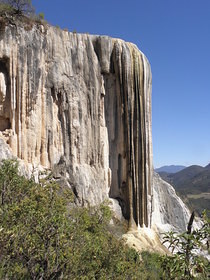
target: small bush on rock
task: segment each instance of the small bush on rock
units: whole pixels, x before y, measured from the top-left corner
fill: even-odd
[[[0,0],[0,9],[1,9],[7,12],[9,11],[20,15],[23,14],[27,16],[33,15],[34,13],[34,8],[32,5],[31,0]]]

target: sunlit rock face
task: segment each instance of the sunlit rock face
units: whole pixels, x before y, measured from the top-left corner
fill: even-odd
[[[65,176],[77,196],[77,201],[82,205],[98,203],[109,197],[117,199],[121,206],[124,217],[129,221],[130,227],[149,225],[149,203],[148,198],[152,197],[151,193],[152,173],[151,114],[151,75],[148,61],[135,45],[104,36],[93,36],[85,34],[74,34],[55,28],[36,25],[29,31],[17,26],[7,26],[0,39],[0,135],[10,147],[14,155],[28,163],[54,169],[58,176]]]
[[[11,150],[7,144],[5,143],[4,139],[0,138],[0,163],[3,160],[8,159],[12,159],[13,157],[12,151]]]
[[[160,233],[166,232],[172,230],[178,232],[182,232],[186,231],[187,227],[191,214],[189,210],[183,202],[177,195],[173,187],[169,184],[163,180],[161,178],[158,174],[154,172],[153,175],[153,188],[152,211],[152,220],[151,222],[153,226],[155,226]],[[200,221],[194,221],[193,225],[196,227],[199,227]]]

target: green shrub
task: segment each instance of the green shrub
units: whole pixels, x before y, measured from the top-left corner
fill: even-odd
[[[165,278],[163,279],[184,279],[188,280],[195,279],[207,279],[210,274],[210,266],[208,260],[198,254],[198,250],[209,249],[208,241],[210,234],[210,220],[204,211],[203,218],[203,224],[201,228],[196,230],[192,230],[192,225],[194,218],[194,212],[192,215],[189,222],[187,231],[181,234],[177,234],[173,232],[166,233],[164,237],[164,243],[168,242],[169,246],[174,254],[171,256],[164,256],[160,257],[160,262],[164,272],[163,275]]]
[[[1,226],[0,237],[0,271],[1,279],[9,278],[10,279],[38,279],[44,275],[45,279],[50,279],[61,273],[72,253],[68,248],[70,241],[70,226],[66,209],[67,200],[72,194],[66,193],[62,197],[59,193],[59,188],[54,181],[37,184],[32,180],[27,180],[22,176],[18,176],[18,167],[17,162],[10,161],[6,161],[1,165],[0,172],[0,193],[1,199],[0,204],[0,222]]]
[[[0,167],[0,279],[104,279],[158,279],[156,273],[160,273],[156,259],[157,258],[150,254],[143,256],[143,260],[141,260],[138,253],[133,249],[129,248],[115,238],[107,229],[112,214],[109,207],[105,204],[94,207],[72,207],[73,195],[71,191],[60,188],[55,181],[49,178],[41,180],[39,184],[32,179],[28,180],[23,177],[18,175],[18,165],[16,161],[10,160],[2,163]]]
[[[43,12],[39,13],[38,17],[40,20],[44,20],[44,16],[45,17]]]
[[[0,14],[1,16],[5,14],[5,13],[9,13],[14,12],[13,8],[8,4],[4,3],[5,2],[0,1]]]
[[[0,0],[0,3],[3,8],[3,5],[6,9],[10,9],[10,11],[12,11],[17,14],[23,14],[29,16],[34,14],[34,7],[32,5],[31,0]]]

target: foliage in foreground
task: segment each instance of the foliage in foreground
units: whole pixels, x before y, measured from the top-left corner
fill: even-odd
[[[173,256],[161,256],[143,251],[141,259],[136,251],[127,247],[107,231],[111,216],[111,212],[108,206],[104,204],[97,207],[82,208],[72,207],[73,195],[71,191],[60,188],[54,180],[40,180],[39,184],[32,179],[28,180],[18,174],[18,166],[17,161],[4,161],[0,168],[0,279],[121,279],[178,279],[207,279],[209,271],[208,262],[195,254],[194,250],[203,245],[202,241],[209,237],[209,221],[206,217],[203,227],[199,230],[191,232],[191,227],[186,233],[178,235],[169,232],[164,238],[176,252]]]
[[[154,257],[146,252],[143,256],[144,262],[140,260],[139,256],[135,250],[127,248],[123,243],[117,240],[108,232],[107,227],[111,217],[111,213],[109,207],[105,205],[101,205],[97,207],[81,208],[72,207],[70,203],[73,197],[71,192],[67,190],[61,190],[59,186],[52,180],[44,180],[38,184],[32,179],[28,180],[23,177],[18,175],[18,164],[14,161],[4,161],[0,168],[0,279],[159,279],[158,274],[161,275],[160,269],[156,267],[155,262],[151,264]],[[147,264],[151,268],[148,273],[144,263]]]
[[[189,222],[187,231],[181,234],[177,234],[174,232],[170,232],[164,235],[164,243],[168,242],[169,246],[174,254],[171,256],[164,256],[160,257],[161,266],[164,272],[163,275],[163,279],[182,279],[186,280],[197,279],[209,279],[210,273],[210,265],[207,259],[197,254],[204,249],[209,250],[210,224],[210,220],[205,211],[203,214],[203,224],[201,228],[192,231],[192,226],[194,218],[194,213],[192,213],[191,217]]]

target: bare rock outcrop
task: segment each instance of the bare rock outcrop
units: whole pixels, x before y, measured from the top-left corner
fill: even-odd
[[[8,159],[12,159],[13,157],[12,151],[11,150],[9,146],[7,145],[9,144],[6,144],[5,140],[1,138],[2,136],[0,135],[0,163],[3,160]]]
[[[0,130],[2,139],[10,146],[13,154],[27,163],[53,169],[57,172],[57,176],[65,176],[75,193],[80,204],[96,204],[109,197],[117,199],[121,206],[124,217],[129,221],[130,227],[149,225],[151,189],[152,181],[152,152],[151,129],[151,77],[150,66],[144,54],[140,52],[136,46],[118,39],[113,39],[109,37],[70,33],[53,27],[34,24],[31,30],[25,30],[24,27],[7,25],[0,37]]]
[[[152,224],[158,232],[163,233],[172,230],[178,232],[183,232],[187,230],[187,226],[191,215],[190,211],[181,199],[176,193],[174,188],[168,183],[162,179],[158,174],[154,172],[153,175],[153,188],[152,211],[151,215],[152,219]],[[201,221],[197,217],[192,225],[196,228],[201,228]]]

